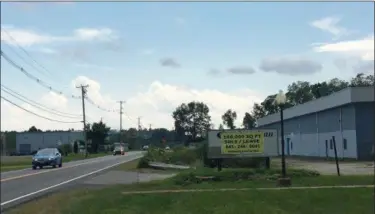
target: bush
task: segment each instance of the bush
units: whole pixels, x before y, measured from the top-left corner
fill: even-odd
[[[66,156],[70,153],[72,152],[72,148],[70,144],[64,144],[58,147],[59,151],[59,152]]]
[[[147,152],[141,160],[139,165],[138,166],[139,168],[143,168],[148,167],[148,163],[151,162],[158,162],[170,164],[183,165],[190,165],[196,162],[198,158],[197,153],[195,150],[193,150],[185,148],[178,148],[177,150],[171,151],[167,151],[161,148],[158,148],[150,147]]]
[[[78,152],[78,142],[76,141],[74,141],[73,147],[73,151],[76,155]]]
[[[179,174],[173,178],[174,183],[178,185],[186,185],[203,182],[197,177],[209,177],[211,176],[215,178],[210,182],[218,182],[222,181],[229,182],[234,182],[248,180],[276,180],[281,177],[281,170],[267,169],[224,169],[223,171],[219,172],[213,169],[204,168],[198,170],[183,172]],[[292,178],[301,177],[315,177],[320,175],[317,171],[306,170],[288,169],[288,176]]]
[[[261,167],[262,164],[265,164],[266,158],[262,157],[257,157],[255,158],[244,158],[228,159],[224,159],[222,163],[223,167],[226,168],[257,168]]]
[[[149,166],[149,161],[146,157],[142,157],[138,163],[137,168],[140,168],[138,169],[143,168],[148,168]]]

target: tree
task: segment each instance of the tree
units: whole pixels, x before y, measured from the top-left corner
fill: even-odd
[[[29,132],[42,132],[42,130],[38,129],[34,126],[31,126],[28,131]]]
[[[374,75],[366,75],[362,73],[359,73],[349,81],[342,80],[338,78],[334,78],[328,81],[320,82],[312,84],[306,81],[300,81],[294,82],[288,86],[288,89],[286,93],[287,101],[284,108],[288,108],[297,105],[305,103],[309,101],[323,97],[339,91],[348,87],[367,86],[374,86]],[[276,94],[272,95],[269,95],[261,104],[255,103],[251,114],[255,119],[258,119],[271,114],[277,113],[279,109],[274,101]]]
[[[256,120],[250,113],[246,112],[242,123],[245,128],[246,129],[250,129],[255,128],[256,124]]]
[[[251,113],[255,119],[258,119],[263,117],[266,116],[266,112],[264,108],[261,104],[255,103],[253,107],[252,113]]]
[[[231,129],[235,129],[236,128],[234,124],[234,123],[237,118],[237,113],[234,111],[230,109],[228,109],[222,116],[223,124],[227,126],[227,127]]]
[[[288,91],[286,95],[287,95],[288,101],[292,106],[300,104],[313,100],[314,96],[312,92],[311,91],[311,87],[309,82],[305,81],[297,81],[288,86]]]
[[[100,145],[104,145],[106,137],[107,137],[110,130],[110,127],[107,127],[106,124],[101,121],[100,122],[91,124],[88,124],[87,135],[87,139],[91,139],[92,140],[91,147],[91,152],[96,153],[98,152],[99,146]]]
[[[364,73],[360,73],[355,76],[355,77],[351,79],[350,84],[350,86],[354,87],[363,86],[373,86],[374,84],[374,75],[370,75],[366,76],[365,75]]]
[[[211,118],[209,115],[209,109],[207,105],[202,102],[197,102],[193,101],[187,104],[184,103],[179,106],[175,110],[172,115],[175,121],[175,130],[179,133],[180,137],[187,135],[191,141],[195,141],[199,137],[203,136],[204,132],[205,132],[210,128]]]
[[[219,130],[224,130],[224,128],[222,124],[219,125]]]
[[[78,146],[78,142],[76,141],[74,141],[73,147],[73,151],[76,155],[78,152],[78,148],[79,150]]]

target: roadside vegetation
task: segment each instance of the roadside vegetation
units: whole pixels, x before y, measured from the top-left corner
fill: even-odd
[[[294,214],[305,213],[310,214],[331,213],[336,214],[371,213],[373,206],[373,187],[349,188],[328,188],[328,186],[367,185],[374,185],[373,176],[326,176],[310,170],[292,169],[287,170],[288,175],[292,180],[292,187],[301,187],[305,189],[277,189],[277,180],[280,176],[281,172],[279,165],[268,169],[261,165],[264,159],[244,159],[230,162],[219,172],[205,157],[204,142],[201,147],[194,149],[183,147],[173,148],[169,151],[159,148],[150,148],[143,158],[131,161],[118,166],[114,170],[134,171],[152,173],[172,172],[178,174],[168,179],[129,185],[118,185],[97,189],[79,189],[62,192],[28,203],[8,212],[12,214],[43,213],[90,213],[94,214],[111,213],[140,214],[148,213],[157,214],[186,214],[190,213],[211,214],[241,213],[246,214],[269,214],[290,213]],[[148,164],[153,161],[173,164],[188,165],[193,168],[185,170],[174,170],[150,168]],[[315,189],[320,186],[327,188]],[[63,199],[65,203],[60,203]]]

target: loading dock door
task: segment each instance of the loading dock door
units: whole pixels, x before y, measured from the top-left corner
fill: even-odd
[[[19,153],[22,154],[30,154],[31,152],[31,144],[20,144],[19,147]]]

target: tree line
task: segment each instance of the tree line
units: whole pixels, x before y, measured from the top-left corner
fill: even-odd
[[[330,80],[313,84],[307,81],[300,81],[294,82],[287,87],[285,108],[287,108],[308,102],[334,93],[348,87],[374,86],[374,75],[367,75],[360,73],[348,81],[337,78],[334,78]],[[209,108],[205,103],[193,101],[189,103],[184,103],[177,107],[172,116],[174,119],[175,133],[181,138],[187,137],[188,141],[192,142],[201,140],[208,129],[214,128],[209,113]],[[254,104],[252,109],[245,113],[243,116],[240,128],[249,129],[256,127],[256,120],[265,116],[279,112],[278,106],[276,106],[274,101],[277,94],[271,94],[265,98],[263,102]],[[222,116],[222,124],[219,125],[218,129],[224,129],[224,126],[229,129],[233,129],[237,128],[235,124],[238,116],[235,110],[229,108]]]

